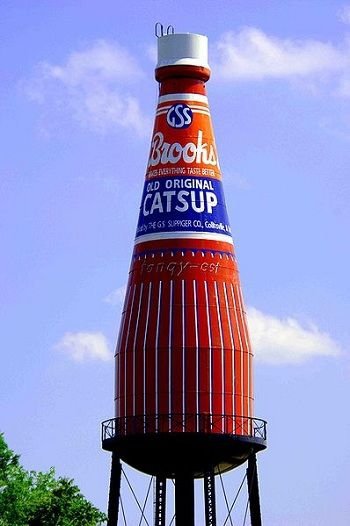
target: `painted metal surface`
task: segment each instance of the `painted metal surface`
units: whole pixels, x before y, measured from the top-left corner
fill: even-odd
[[[116,355],[116,417],[128,417],[124,434],[135,433],[132,417],[139,422],[142,414],[147,422],[138,432],[194,432],[200,428],[201,432],[244,435],[252,432],[240,417],[253,417],[252,355],[231,231],[225,201],[219,162],[205,86],[210,71],[194,66],[177,66],[156,69],[156,77],[160,83],[160,91],[138,222]],[[186,426],[178,425],[178,415],[186,415]],[[228,415],[219,421],[215,424],[215,415]]]

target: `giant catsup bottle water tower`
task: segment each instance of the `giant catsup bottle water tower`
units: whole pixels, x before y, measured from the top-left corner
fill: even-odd
[[[108,525],[117,524],[121,460],[138,470],[156,477],[155,525],[165,526],[165,491],[167,478],[175,479],[175,510],[177,526],[194,526],[194,478],[204,478],[206,525],[215,525],[215,475],[230,470],[248,460],[248,483],[250,498],[251,521],[254,526],[261,524],[255,457],[256,452],[266,447],[265,421],[254,418],[253,401],[252,355],[231,231],[226,208],[220,168],[206,92],[206,83],[210,77],[207,37],[196,34],[174,34],[171,27],[164,33],[160,25],[158,37],[158,61],[155,74],[160,90],[126,294],[116,353],[115,418],[102,423],[102,448],[113,452]]]

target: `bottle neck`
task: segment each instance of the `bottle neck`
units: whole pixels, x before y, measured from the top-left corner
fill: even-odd
[[[155,77],[160,85],[160,96],[175,93],[194,93],[202,95],[206,95],[206,88],[205,84],[210,77],[210,71],[209,69],[197,66],[192,66],[185,65],[181,66],[167,66],[159,68],[155,70]]]

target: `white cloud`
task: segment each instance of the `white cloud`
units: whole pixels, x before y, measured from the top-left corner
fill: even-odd
[[[121,306],[124,302],[125,295],[126,293],[126,285],[124,285],[109,293],[104,299],[104,301],[112,305],[119,305]]]
[[[94,43],[83,51],[72,51],[63,65],[44,63],[38,64],[34,78],[22,83],[25,92],[30,99],[44,105],[54,107],[61,112],[67,111],[81,124],[95,131],[102,132],[110,131],[119,127],[132,129],[141,135],[145,135],[145,128],[148,132],[150,126],[149,119],[142,113],[138,98],[132,94],[126,89],[126,85],[134,84],[143,77],[143,73],[136,61],[127,51],[116,43],[99,40]]]
[[[308,39],[302,40],[295,40],[275,37],[267,34],[258,28],[246,27],[239,31],[226,33],[221,38],[214,46],[214,66],[221,77],[226,80],[259,80],[271,78],[276,79],[306,79],[312,77],[326,77],[330,75],[350,76],[349,42],[345,41],[342,46],[336,46],[331,43]]]
[[[326,333],[322,332],[315,326],[310,326],[306,328],[302,327],[297,320],[290,318],[282,319],[269,315],[265,314],[255,308],[251,307],[247,309],[247,313],[253,350],[258,361],[271,364],[298,364],[319,356],[337,356],[341,351],[337,343]]]
[[[142,74],[141,70],[133,57],[124,49],[115,43],[111,43],[103,40],[98,40],[90,47],[84,51],[72,52],[69,56],[64,66],[48,66],[51,76],[60,80],[68,85],[80,85],[83,79],[90,81],[96,78],[108,81],[131,79],[139,78]]]
[[[339,16],[340,20],[346,24],[350,24],[350,5],[345,5],[339,12]]]
[[[75,332],[77,333],[67,332],[58,343],[54,347],[57,351],[61,351],[74,361],[78,362],[91,361],[108,361],[112,359],[113,355],[109,348],[108,342],[103,334],[99,332]]]

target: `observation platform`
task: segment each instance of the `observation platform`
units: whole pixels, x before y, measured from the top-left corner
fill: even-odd
[[[122,460],[135,469],[150,475],[172,478],[180,472],[189,473],[196,478],[201,478],[209,471],[213,470],[215,474],[227,472],[245,462],[249,456],[267,448],[266,435],[266,421],[261,419],[234,415],[178,414],[161,414],[159,415],[143,415],[113,418],[102,422],[102,446],[104,450],[115,452]]]

